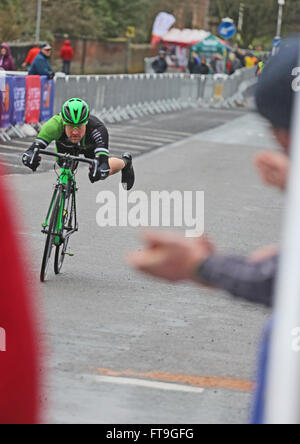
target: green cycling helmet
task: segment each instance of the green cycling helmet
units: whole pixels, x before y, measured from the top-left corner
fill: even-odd
[[[87,124],[90,114],[89,107],[87,103],[81,99],[77,98],[72,98],[65,102],[62,108],[62,116],[65,124],[70,125],[76,126],[80,125]]]

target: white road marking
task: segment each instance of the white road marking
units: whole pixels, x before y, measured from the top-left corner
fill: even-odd
[[[111,129],[114,129],[120,131],[125,131],[132,130],[137,132],[140,131],[149,131],[153,134],[156,135],[160,133],[165,134],[166,137],[170,136],[171,137],[177,137],[179,136],[188,137],[194,134],[190,133],[189,133],[174,131],[163,130],[154,128],[144,127],[139,126],[133,127],[134,126],[122,127],[118,127],[112,126]]]
[[[174,138],[168,138],[163,136],[161,137],[148,136],[141,134],[131,134],[133,135],[126,134],[125,136],[121,135],[118,131],[118,133],[111,131],[110,134],[113,137],[117,138],[121,138],[128,139],[128,138],[139,139],[139,138],[144,140],[145,139],[151,141],[160,141],[161,143],[166,142],[173,142],[174,140]],[[178,139],[178,137],[175,138]]]
[[[139,145],[131,144],[130,145],[125,143],[112,142],[111,147],[112,150],[113,146],[118,146],[122,147],[131,148],[135,150],[147,150],[148,148],[144,146]]]
[[[33,141],[28,141],[26,142],[18,139],[14,139],[11,142],[11,143],[15,143],[21,145],[27,146],[29,147],[32,142]]]
[[[203,388],[192,387],[192,386],[173,383],[169,383],[153,381],[140,379],[120,377],[106,376],[93,376],[93,380],[98,383],[107,383],[123,385],[130,385],[161,390],[176,391],[192,393],[197,393],[199,394],[204,392]]]
[[[0,152],[0,159],[5,160],[5,157],[13,157],[20,160],[21,163],[21,158],[20,154],[16,153],[12,153]]]
[[[12,150],[24,153],[24,149],[20,148],[16,148],[15,146],[4,145],[0,145],[0,149],[1,148],[9,150]]]
[[[137,140],[138,139],[134,136],[131,136],[131,139],[132,139],[136,140],[132,142],[133,143],[139,142],[137,143],[142,143],[146,145],[155,146],[159,146],[163,145],[163,142],[152,141],[150,140],[145,141],[143,137],[142,136],[142,140]],[[121,140],[125,140],[127,143],[131,143],[131,140],[128,140],[130,139],[130,135],[129,138],[127,135],[126,137],[113,135],[114,136],[110,136],[113,144],[115,139]]]
[[[24,165],[11,164],[11,163],[1,161],[1,160],[0,158],[0,163],[1,163],[10,168],[23,168],[21,169],[25,168]]]

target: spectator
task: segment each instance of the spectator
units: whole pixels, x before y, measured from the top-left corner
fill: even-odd
[[[11,50],[9,46],[7,44],[3,43],[1,44],[0,53],[0,68],[4,69],[6,71],[13,71],[15,70],[15,66],[14,61],[11,55]]]
[[[40,52],[40,50],[41,50],[39,46],[35,46],[28,51],[28,52],[25,60],[21,66],[24,68],[27,66],[31,66],[36,57]]]
[[[272,265],[261,281],[259,274],[266,270],[261,253],[250,254],[249,258],[243,258],[228,256],[218,256],[215,252],[215,247],[203,237],[197,241],[183,240],[170,236],[155,234],[150,234],[146,236],[148,247],[145,252],[137,253],[132,256],[132,264],[149,274],[173,281],[188,280],[195,280],[202,283],[229,291],[232,295],[271,306],[273,294],[273,286],[278,257],[274,255],[274,250],[272,257],[265,257],[266,262],[271,261]],[[263,153],[256,157],[256,165],[264,181],[283,190],[286,184],[289,163],[286,157],[289,153],[292,107],[294,95],[291,85],[293,81],[292,70],[298,65],[299,40],[293,39],[283,45],[278,55],[272,58],[265,68],[259,80],[256,95],[256,100],[259,112],[272,123],[274,133],[285,154],[271,153]],[[170,266],[177,261],[180,267]],[[239,272],[243,269],[250,273]],[[270,253],[269,247],[265,252]],[[198,262],[198,268],[194,267]]]
[[[48,43],[46,43],[41,46],[41,49],[40,54],[37,55],[34,61],[29,70],[28,74],[31,75],[35,75],[46,76],[50,79],[52,79],[55,75],[51,67],[49,59],[50,59],[51,52],[52,48]]]
[[[152,67],[156,74],[157,73],[164,73],[167,71],[168,67],[166,60],[166,51],[164,50],[160,50],[159,53],[159,57],[158,57],[153,61],[152,66]]]
[[[192,52],[190,61],[188,67],[191,74],[199,74],[208,75],[210,71],[208,66],[206,63],[206,59],[204,58],[200,59],[197,53],[196,52]]]
[[[62,70],[66,75],[70,75],[70,72],[71,62],[74,56],[74,51],[71,45],[69,40],[66,40],[61,48],[60,52],[60,56],[63,61],[63,66]]]
[[[202,57],[201,62],[199,69],[199,74],[206,75],[208,75],[210,72],[209,68],[206,62],[206,60],[207,59],[203,58]]]
[[[24,263],[24,257],[17,240],[17,230],[15,208],[10,209],[7,194],[7,186],[3,182],[3,171],[0,163],[0,240],[1,246],[0,255],[0,326],[2,333],[2,348],[0,352],[0,424],[32,424],[40,421],[40,408],[39,404],[40,388],[39,374],[40,368],[40,353],[38,349],[41,339],[36,324],[36,314],[33,306],[32,295],[28,286],[30,266]]]
[[[214,54],[211,62],[211,66],[214,74],[223,74],[224,72],[224,61],[223,57],[219,54]]]
[[[257,77],[261,75],[265,66],[265,64],[263,60],[262,59],[258,62],[257,66],[256,75]]]
[[[258,62],[258,58],[251,53],[248,53],[245,58],[246,68],[252,68],[256,66]]]
[[[147,247],[144,252],[133,253],[129,258],[130,263],[136,268],[150,275],[174,282],[188,280],[194,281],[201,285],[223,289],[227,291],[234,296],[271,307],[273,303],[275,278],[278,270],[279,256],[277,250],[273,248],[265,248],[254,253],[247,258],[228,256],[222,256],[216,253],[215,247],[204,237],[196,241],[184,240],[171,235],[148,233],[145,237]],[[284,154],[273,153],[261,153],[256,159],[256,165],[259,170],[264,182],[282,189],[286,187],[289,165],[287,156],[290,150],[291,136],[290,132],[294,99],[295,95],[291,86],[294,79],[292,75],[293,69],[298,66],[299,51],[300,45],[299,39],[292,39],[283,44],[278,55],[272,58],[261,74],[256,93],[256,101],[259,112],[271,122],[274,134],[283,149]],[[255,423],[261,423],[263,419],[262,415],[263,411],[266,368],[270,336],[270,327],[264,337],[260,374],[260,382],[257,392]]]
[[[242,68],[241,62],[240,61],[233,52],[229,55],[229,59],[227,64],[227,68],[228,72],[230,75],[234,74],[235,71]]]
[[[201,62],[199,55],[195,52],[192,52],[191,55],[188,65],[188,67],[190,74],[197,74],[200,72],[198,72]]]
[[[241,64],[241,67],[245,67],[246,66],[245,57],[245,52],[244,52],[237,47],[234,52],[234,53],[239,60]]]

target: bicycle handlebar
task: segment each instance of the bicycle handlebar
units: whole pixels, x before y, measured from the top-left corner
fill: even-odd
[[[54,157],[68,161],[69,160],[85,163],[92,165],[94,165],[97,161],[94,159],[90,159],[73,156],[69,154],[54,153],[46,150],[42,150],[37,148],[34,149],[34,154],[43,154],[45,155]]]

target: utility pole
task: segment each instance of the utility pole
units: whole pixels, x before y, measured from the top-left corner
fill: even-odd
[[[245,5],[243,1],[240,4],[239,12],[238,29],[237,38],[238,42],[241,42],[242,36],[243,25],[244,19],[244,11]]]
[[[285,4],[285,0],[278,0],[279,9],[278,10],[277,30],[277,33],[274,39],[273,44],[272,55],[276,55],[278,52],[280,47],[281,41],[282,20],[283,16],[283,7]]]
[[[40,27],[41,23],[42,5],[42,0],[37,0],[37,13],[36,30],[35,39],[35,43],[38,43],[40,40]]]
[[[242,32],[243,27],[244,15],[244,6],[245,8],[244,2],[241,2],[240,5],[239,13],[238,30],[240,32]]]
[[[283,13],[283,7],[285,4],[285,0],[278,0],[279,9],[278,12],[277,30],[277,32],[276,36],[279,37],[281,36],[282,21]]]

